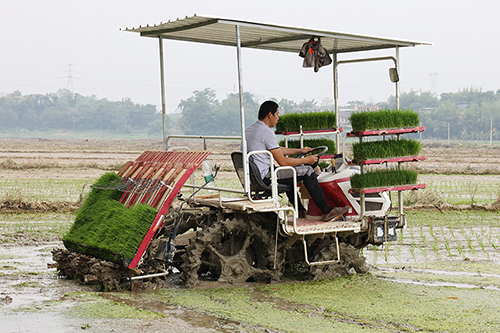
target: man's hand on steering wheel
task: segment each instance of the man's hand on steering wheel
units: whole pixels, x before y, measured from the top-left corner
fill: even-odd
[[[310,152],[313,151],[313,148],[308,147],[304,147],[300,149],[300,153],[299,153],[300,155],[298,156],[302,155],[305,155]]]
[[[310,155],[302,158],[303,164],[307,164],[312,166],[314,169],[317,164],[319,159],[317,155]]]
[[[326,146],[319,146],[317,147],[312,148],[308,147],[305,147],[301,149],[301,153],[296,157],[298,158],[303,157],[304,161],[304,164],[309,164],[311,165],[313,169],[317,166],[319,161],[319,157],[323,155],[328,151],[328,147]],[[308,153],[312,153],[312,154],[317,151],[321,151],[316,155],[314,155],[304,156]]]

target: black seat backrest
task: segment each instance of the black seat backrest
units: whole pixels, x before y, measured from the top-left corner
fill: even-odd
[[[244,187],[244,178],[243,159],[243,155],[241,151],[235,151],[231,153],[231,157],[233,164],[234,167],[238,177],[243,187]]]
[[[254,162],[251,156],[249,160],[250,186],[250,190],[257,195],[261,197],[266,197],[271,195],[271,184],[267,185],[260,176],[260,173],[257,166]],[[244,186],[243,156],[242,151],[236,151],[231,153],[231,157],[236,171],[242,185]],[[284,184],[278,184],[278,192],[284,192],[289,190],[291,186]]]

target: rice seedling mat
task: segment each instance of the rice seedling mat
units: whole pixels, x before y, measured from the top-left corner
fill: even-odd
[[[389,129],[408,128],[412,128],[420,126],[419,116],[418,113],[414,112],[410,109],[403,110],[397,109],[387,109],[383,110],[351,113],[349,120],[352,127],[352,131],[363,131],[370,130]]]
[[[288,113],[280,116],[280,121],[276,125],[276,131],[279,133],[290,132],[302,130],[310,130],[314,131],[319,130],[332,130],[336,125],[336,119],[335,112],[331,111],[323,111],[321,112]]]

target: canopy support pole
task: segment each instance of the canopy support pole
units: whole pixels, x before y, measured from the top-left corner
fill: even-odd
[[[245,115],[243,102],[244,98],[243,93],[242,72],[241,49],[241,45],[240,26],[235,24],[236,32],[237,60],[238,74],[239,100],[240,113],[241,127],[241,145],[243,161],[244,179],[244,188],[245,192],[249,195],[250,191],[250,186],[249,168],[247,158],[247,146],[245,128],[246,130],[245,121]]]
[[[334,97],[335,113],[335,128],[338,129],[339,127],[339,118],[338,114],[339,110],[338,101],[338,79],[337,58],[337,54],[335,51],[332,55],[333,61],[333,93]],[[337,131],[336,138],[336,153],[338,154],[340,151],[340,135]]]
[[[396,91],[396,109],[399,110],[400,108],[400,92],[399,79],[396,83],[395,81]],[[395,67],[398,73],[399,73],[400,69],[399,62],[399,46],[396,46],[396,52],[395,59],[396,57],[395,63]]]
[[[160,66],[160,70],[161,92],[162,114],[163,141],[164,145],[164,150],[168,150],[167,135],[167,127],[166,104],[165,82],[164,77],[164,66],[163,43],[163,38],[159,36],[159,44]]]

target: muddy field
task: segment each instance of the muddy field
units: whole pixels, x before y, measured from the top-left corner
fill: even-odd
[[[0,144],[0,199],[5,204],[0,212],[0,319],[3,332],[71,332],[75,331],[104,332],[337,332],[378,331],[404,332],[431,331],[470,332],[500,332],[498,314],[500,307],[500,221],[498,213],[491,205],[499,198],[500,178],[500,147],[483,145],[457,145],[426,144],[423,153],[428,158],[414,166],[421,173],[419,181],[429,183],[425,194],[418,198],[409,198],[415,206],[423,205],[427,208],[407,210],[408,228],[398,233],[398,240],[387,246],[364,248],[363,253],[372,267],[369,274],[310,282],[290,280],[277,285],[248,284],[222,287],[209,283],[206,289],[187,290],[179,288],[175,281],[166,281],[163,288],[141,292],[103,293],[73,281],[58,278],[54,269],[47,268],[47,263],[52,263],[51,250],[62,246],[61,237],[70,228],[79,200],[87,193],[89,185],[106,171],[116,171],[125,161],[134,160],[143,150],[158,150],[163,147],[160,141],[52,140],[15,140],[1,139]],[[215,151],[209,159],[222,165],[218,182],[236,183],[228,151],[237,150],[238,144],[209,143],[208,149]],[[443,202],[435,209],[427,201]],[[182,142],[178,144],[196,148],[196,144]],[[16,210],[15,204],[29,204]],[[199,171],[194,177],[201,178]]]

